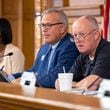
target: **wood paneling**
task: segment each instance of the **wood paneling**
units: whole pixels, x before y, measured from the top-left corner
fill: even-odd
[[[101,14],[101,5],[97,5],[96,4],[92,5],[81,5],[83,6],[76,5],[73,7],[64,7],[62,8],[66,14],[70,17],[70,16],[73,17],[77,17],[85,15],[90,15],[97,16],[101,16],[102,12]]]
[[[17,23],[18,19],[18,13],[17,9],[18,9],[16,4],[14,7],[15,1],[16,0],[9,0],[11,1],[3,0],[2,1],[2,17],[7,18],[11,23],[12,30],[13,34],[13,42],[14,44],[18,44],[18,38],[17,40],[18,36],[16,33],[19,33],[17,31],[19,27]]]
[[[26,57],[26,67],[31,67],[34,61],[34,24],[35,26],[34,22],[35,16],[34,17],[35,13],[34,4],[34,0],[25,0],[21,1],[24,3],[22,3],[23,7],[23,14],[22,12],[23,18],[22,16],[23,20],[22,18],[23,33],[23,40],[22,38],[23,46],[23,52],[25,53]]]
[[[34,58],[34,13],[35,15],[34,10],[34,0],[1,0],[2,2],[2,17],[7,18],[11,23],[13,34],[13,43],[22,49],[23,52],[25,56],[26,61],[25,64],[26,66],[24,67],[28,68],[33,64]]]
[[[61,8],[66,14],[68,16],[69,24],[69,32],[72,33],[72,25],[73,23],[78,17],[86,15],[90,15],[94,16],[97,20],[100,28],[101,28],[102,20],[102,10],[101,12],[102,8],[101,10],[102,6],[103,5],[96,4],[92,5],[94,4],[90,5],[74,5],[74,7],[65,7]]]
[[[99,5],[103,4],[104,0],[69,0],[69,6],[80,5],[91,5],[98,4]]]
[[[2,15],[2,0],[0,0],[0,18]]]
[[[69,6],[69,0],[63,0],[63,7],[65,7]]]
[[[41,11],[45,11],[43,10],[53,7],[53,0],[41,0]]]

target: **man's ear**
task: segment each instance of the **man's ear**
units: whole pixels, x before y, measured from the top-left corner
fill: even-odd
[[[61,31],[61,33],[64,34],[66,29],[65,25],[63,24],[60,25]]]
[[[99,39],[100,33],[98,30],[94,32],[94,35],[96,40]]]

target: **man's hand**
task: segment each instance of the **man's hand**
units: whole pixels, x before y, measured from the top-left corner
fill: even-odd
[[[58,90],[60,90],[59,84],[59,80],[57,79],[56,78],[55,84],[55,88]]]
[[[76,84],[76,87],[79,88],[87,90],[86,89],[92,90],[96,90],[99,86],[99,85],[102,80],[103,79],[96,75],[89,75],[89,76],[85,78]]]
[[[103,79],[96,75],[89,75],[89,76],[85,78],[79,82],[75,83],[77,82],[73,82],[72,86],[73,84],[73,87],[87,90],[87,89],[92,90],[96,90],[99,86],[99,85],[102,80]],[[58,78],[55,82],[55,87],[58,91],[60,89],[59,85],[59,81]]]

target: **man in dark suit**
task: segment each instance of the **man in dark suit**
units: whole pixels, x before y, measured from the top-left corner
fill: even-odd
[[[49,9],[43,12],[42,15],[41,23],[39,25],[41,29],[42,33],[43,39],[45,43],[40,49],[35,62],[33,66],[27,71],[33,72],[36,74],[37,78],[37,84],[42,86],[45,87],[50,87],[54,88],[55,86],[55,81],[58,77],[58,73],[60,73],[64,72],[63,69],[63,65],[65,68],[66,72],[68,72],[74,62],[76,58],[79,54],[79,53],[75,45],[72,35],[68,33],[68,19],[66,15],[60,10],[53,8],[51,9]],[[19,73],[17,74],[15,74],[14,77],[17,78],[21,76],[21,74]]]

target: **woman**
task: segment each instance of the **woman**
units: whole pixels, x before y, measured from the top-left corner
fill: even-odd
[[[21,50],[17,47],[12,44],[12,31],[11,26],[8,20],[4,18],[0,18],[0,70],[2,70],[6,72],[8,74],[10,74],[18,72],[22,72],[24,69],[24,65],[25,59],[23,54]]]

